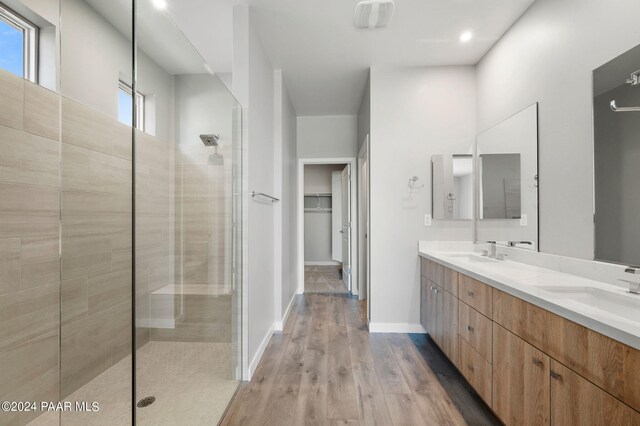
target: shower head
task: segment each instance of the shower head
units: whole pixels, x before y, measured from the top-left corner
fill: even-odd
[[[219,136],[220,135],[210,134],[201,134],[200,137],[205,146],[218,146]]]

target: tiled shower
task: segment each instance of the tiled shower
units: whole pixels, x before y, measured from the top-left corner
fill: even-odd
[[[240,332],[241,222],[241,132],[242,110],[222,81],[216,77],[164,11],[158,9],[151,0],[105,2],[101,0],[0,0],[0,4],[37,26],[38,56],[36,78],[0,70],[0,401],[35,402],[38,409],[0,411],[0,425],[131,425],[216,424],[239,384],[241,344]],[[40,403],[71,402],[74,409],[45,411]],[[214,134],[220,138],[218,147],[206,147],[199,135]],[[75,402],[97,403],[100,411],[76,409]]]

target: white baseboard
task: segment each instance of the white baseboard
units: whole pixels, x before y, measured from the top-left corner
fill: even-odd
[[[294,302],[296,297],[297,293],[292,296],[292,297],[285,312],[281,321],[276,321],[275,324],[275,331],[283,331],[284,325],[284,323],[285,325],[287,320]]]
[[[250,381],[252,376],[254,373],[265,351],[270,339],[274,333],[275,329],[275,322],[270,328],[264,337],[255,355],[249,365],[248,378],[245,380]]]
[[[426,330],[424,328],[421,324],[399,323],[379,323],[369,322],[369,333],[411,333],[426,334]]]
[[[340,262],[332,261],[305,261],[304,264],[306,266],[338,266],[342,264]]]

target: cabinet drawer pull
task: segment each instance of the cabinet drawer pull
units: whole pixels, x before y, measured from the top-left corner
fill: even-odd
[[[467,368],[472,372],[474,371],[474,367],[472,365],[468,365]]]
[[[472,333],[474,332],[474,328],[469,325],[467,327],[468,331]]]
[[[474,296],[474,292],[472,291],[467,291],[468,296],[472,297]]]
[[[558,381],[562,381],[562,375],[556,372],[552,371],[550,371],[550,376],[554,379]]]
[[[539,367],[543,367],[544,365],[543,361],[539,360],[541,359],[533,358],[533,364]]]

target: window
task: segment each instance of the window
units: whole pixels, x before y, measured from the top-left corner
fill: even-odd
[[[121,123],[131,126],[134,125],[132,122],[133,116],[133,107],[132,96],[133,92],[131,86],[121,81],[119,82],[118,101],[118,118]],[[140,92],[136,92],[135,100],[136,108],[135,122],[135,128],[144,132],[144,110],[145,98]]]
[[[27,79],[36,82],[37,78],[37,52],[38,28],[30,22],[11,10],[0,4],[0,68]]]

